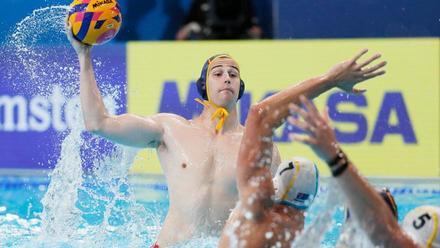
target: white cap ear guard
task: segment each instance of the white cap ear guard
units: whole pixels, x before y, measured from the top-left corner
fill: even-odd
[[[319,178],[319,173],[315,164],[311,161],[302,157],[293,157],[292,159],[284,161],[279,165],[276,174],[274,175],[273,182],[275,190],[275,202],[302,210],[307,209],[312,203],[317,193]]]
[[[436,206],[420,206],[410,211],[405,217],[403,221],[402,228],[415,242],[424,247],[433,248],[440,248],[440,207]]]

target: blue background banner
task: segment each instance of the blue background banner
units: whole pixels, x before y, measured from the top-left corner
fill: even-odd
[[[0,168],[11,168],[20,169],[24,168],[43,169],[51,168],[59,157],[61,142],[71,127],[81,125],[79,106],[79,84],[77,60],[73,50],[67,43],[65,46],[44,46],[32,47],[34,54],[23,54],[13,49],[2,48],[4,52],[0,57],[0,62],[2,66],[0,70],[0,157],[2,161]],[[105,95],[113,95],[114,101],[110,100],[111,109],[117,113],[126,112],[126,95],[125,91],[126,77],[126,58],[124,45],[109,45],[93,48],[94,64],[98,76],[97,81]],[[40,59],[34,65],[29,62],[36,58]]]

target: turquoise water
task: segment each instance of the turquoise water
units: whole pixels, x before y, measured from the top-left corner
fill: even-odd
[[[153,242],[159,230],[168,209],[167,188],[162,176],[130,175],[127,179],[119,178],[106,181],[92,176],[84,176],[82,184],[76,191],[77,198],[75,204],[73,214],[76,224],[53,226],[57,230],[51,233],[47,221],[58,222],[52,219],[45,220],[43,214],[43,198],[48,190],[49,177],[37,177],[1,176],[0,181],[0,247],[80,247],[85,245],[119,247],[144,247]],[[374,183],[379,186],[387,185],[395,196],[398,207],[400,222],[408,211],[417,206],[425,204],[440,205],[440,187],[436,182],[410,181],[405,183],[393,181],[381,180]],[[306,221],[306,228],[312,226],[321,227],[322,223],[315,223],[319,215],[328,211],[326,196],[330,193],[327,180],[322,181],[318,197],[308,213]],[[340,205],[332,215],[332,221],[326,224],[330,227],[321,243],[321,247],[332,247],[338,238],[344,215]],[[196,245],[200,247],[215,247],[217,237],[205,237],[201,239],[194,239],[188,247]],[[66,220],[65,224],[70,223],[64,213],[58,213],[54,217]]]

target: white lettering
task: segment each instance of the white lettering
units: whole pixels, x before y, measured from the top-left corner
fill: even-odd
[[[27,103],[25,98],[21,96],[16,96],[12,97],[8,96],[0,96],[0,111],[3,106],[3,115],[4,119],[3,128],[4,131],[27,131],[28,129],[26,118],[27,118]],[[17,109],[17,123],[15,124],[15,120],[14,109]]]
[[[62,131],[66,129],[66,126],[64,122],[63,124],[62,117],[62,109],[64,104],[66,100],[61,91],[60,87],[56,85],[55,87],[54,85],[53,92],[51,98],[52,106],[52,110],[53,126],[56,131]]]
[[[75,97],[71,99],[70,99],[66,105],[65,110],[66,123],[67,123],[69,128],[78,127],[78,126],[84,129],[84,124],[82,116],[82,112],[80,106],[80,101],[79,97]]]
[[[31,131],[44,132],[51,128],[57,131],[64,131],[68,128],[79,127],[83,129],[84,125],[82,115],[79,96],[68,99],[63,95],[60,86],[54,86],[51,96],[45,97],[38,95],[28,99],[24,96],[18,95],[14,96],[4,95],[0,95],[0,131],[9,132],[20,132]],[[106,96],[103,100],[110,114],[115,114],[116,110],[116,103],[112,97]]]
[[[29,117],[29,128],[36,131],[41,132],[45,131],[49,128],[51,123],[51,119],[49,111],[49,103],[47,99],[41,96],[35,96],[30,102],[30,111],[32,115],[32,116]]]

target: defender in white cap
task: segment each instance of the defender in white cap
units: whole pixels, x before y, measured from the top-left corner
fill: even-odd
[[[301,210],[306,210],[312,203],[317,193],[318,188],[319,176],[318,170],[315,164],[311,161],[302,157],[294,157],[290,160],[284,161],[280,164],[276,173],[274,176],[273,181],[275,193],[275,203],[284,205]]]
[[[440,248],[440,206],[421,206],[412,210],[405,216],[402,227],[405,232],[416,242],[423,247],[432,248]]]

